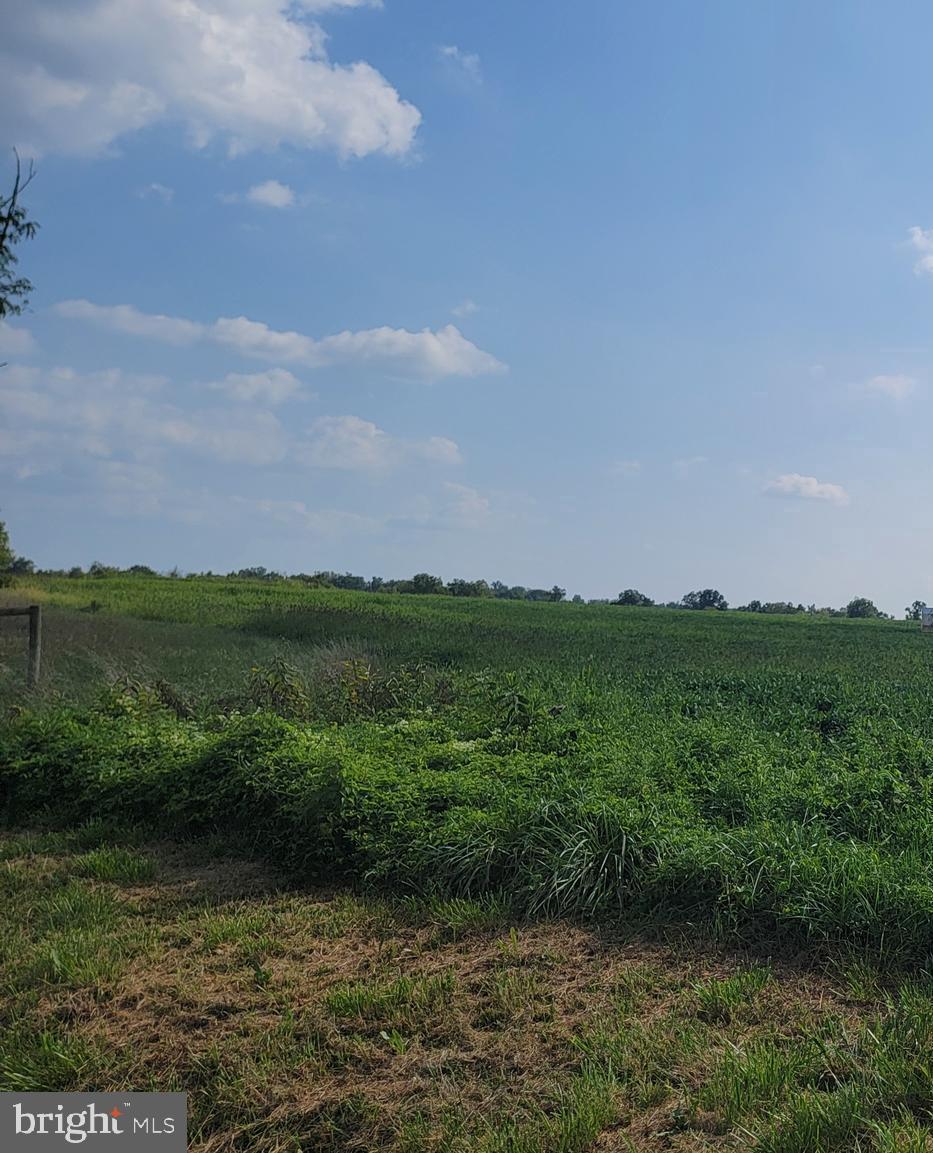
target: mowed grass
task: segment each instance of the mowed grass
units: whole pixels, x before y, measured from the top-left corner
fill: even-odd
[[[0,838],[0,978],[4,991],[0,1030],[0,1090],[185,1090],[189,1094],[191,1149],[201,1151],[353,1150],[542,1153],[600,1150],[922,1150],[930,1148],[933,982],[924,972],[898,976],[872,969],[869,997],[865,965],[808,966],[802,959],[738,952],[685,933],[651,938],[555,920],[521,921],[497,900],[390,900],[292,889],[275,873],[247,861],[137,838],[120,845],[111,826],[97,822],[68,833],[21,832]]]

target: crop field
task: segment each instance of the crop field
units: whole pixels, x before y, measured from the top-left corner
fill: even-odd
[[[333,592],[283,583],[120,577],[42,580],[3,592],[8,602],[44,603],[44,678],[37,694],[23,689],[24,636],[12,619],[0,631],[0,801],[3,805],[0,1088],[187,1089],[194,1150],[483,1150],[513,1153],[710,1149],[911,1151],[933,1149],[933,645],[910,623]]]

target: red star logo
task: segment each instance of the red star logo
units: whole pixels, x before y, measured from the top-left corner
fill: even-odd
[[[122,1115],[121,1110],[116,1106],[110,1111],[110,1115],[115,1118],[117,1118]]]

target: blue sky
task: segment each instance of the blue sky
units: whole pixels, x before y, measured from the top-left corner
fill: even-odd
[[[713,584],[735,603],[752,597],[836,604],[866,594],[892,612],[915,598],[933,600],[933,542],[922,517],[933,485],[927,426],[933,309],[933,163],[928,56],[933,10],[919,4],[592,3],[299,0],[33,0],[7,15],[0,53],[0,142],[37,159],[27,203],[42,229],[20,256],[36,287],[29,312],[0,333],[0,508],[19,551],[50,567],[101,561],[221,571],[254,563],[296,572],[327,568],[398,577],[417,571],[564,587],[593,598],[633,585],[662,600]]]

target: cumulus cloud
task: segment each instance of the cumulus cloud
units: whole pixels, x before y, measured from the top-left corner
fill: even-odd
[[[890,397],[896,400],[906,399],[915,389],[918,381],[908,375],[896,374],[894,375],[877,375],[867,381],[867,388],[872,392]]]
[[[279,331],[245,317],[221,318],[208,325],[183,319],[143,313],[129,305],[101,306],[85,300],[71,300],[56,305],[58,314],[120,332],[182,345],[205,339],[232,349],[248,357],[312,367],[371,364],[398,375],[431,381],[449,376],[474,376],[505,371],[505,366],[492,355],[480,349],[451,324],[438,330],[424,329],[419,332],[383,327],[355,332],[347,331],[319,339],[291,331]]]
[[[458,464],[461,459],[459,449],[455,442],[446,438],[432,437],[426,440],[407,440],[391,436],[372,422],[351,415],[319,417],[310,427],[306,439],[298,450],[298,456],[306,464],[314,468],[360,471],[378,471],[390,469],[406,461],[421,460],[443,464]]]
[[[445,514],[448,518],[474,525],[483,522],[489,517],[491,510],[491,501],[476,489],[459,483],[445,482],[444,486],[447,496],[447,505]]]
[[[52,458],[65,459],[76,454],[101,457],[138,456],[179,449],[223,461],[257,465],[269,464],[283,459],[287,448],[286,433],[272,412],[224,408],[189,412],[160,398],[165,378],[128,374],[116,369],[92,373],[79,373],[69,368],[56,368],[46,372],[15,365],[0,376],[0,423],[45,447]]]
[[[920,275],[926,274],[933,275],[933,229],[924,229],[916,226],[909,229],[910,242],[918,255],[914,268],[915,274]]]
[[[184,458],[256,467],[282,465],[301,477],[303,467],[382,473],[421,465],[445,469],[462,461],[457,443],[446,437],[407,438],[390,434],[371,422],[356,416],[321,416],[306,429],[295,429],[269,409],[295,396],[299,381],[282,368],[254,374],[231,374],[211,386],[218,394],[217,403],[188,406],[172,398],[177,390],[166,377],[126,373],[118,369],[83,374],[70,368],[41,369],[25,365],[11,365],[0,374],[0,472],[17,471],[27,460],[33,472],[51,471],[92,458],[167,469]]]
[[[261,499],[235,497],[235,503],[251,512],[266,516],[278,523],[321,535],[337,535],[348,532],[372,532],[381,526],[377,518],[349,511],[336,509],[313,509],[301,500]]]
[[[140,188],[137,193],[140,198],[145,199],[156,198],[162,201],[166,205],[171,203],[174,197],[174,189],[158,182],[153,182]]]
[[[247,402],[262,402],[273,405],[281,404],[299,395],[302,383],[290,372],[280,368],[273,368],[262,372],[251,374],[229,373],[221,380],[210,383],[212,389],[224,392],[238,401]]]
[[[224,192],[218,193],[218,199],[227,204],[249,203],[268,208],[281,209],[293,207],[297,201],[294,191],[291,187],[271,178],[270,180],[251,186],[245,193],[233,192]]]
[[[27,153],[57,152],[82,155],[104,152],[123,136],[158,123],[182,123],[196,148],[222,138],[232,153],[281,146],[331,149],[343,156],[361,157],[378,152],[399,156],[411,149],[421,116],[374,67],[363,61],[343,65],[328,58],[325,34],[312,17],[340,8],[364,7],[353,0],[194,0],[31,0],[7,7],[0,53],[0,135]]]
[[[283,184],[276,180],[272,179],[251,187],[246,194],[246,198],[249,202],[276,209],[288,208],[295,204],[295,192],[287,185]]]
[[[473,299],[467,298],[459,304],[451,309],[452,315],[461,318],[471,315],[477,311],[479,307]]]
[[[35,351],[36,343],[30,331],[26,329],[14,327],[0,320],[0,358],[9,356],[16,357],[26,356]]]
[[[821,501],[843,506],[849,503],[848,493],[841,485],[820,481],[814,477],[793,473],[780,475],[768,485],[766,491],[770,494],[777,496],[797,499]]]
[[[95,324],[123,334],[143,337],[177,345],[187,345],[203,337],[207,331],[204,325],[184,319],[144,313],[130,305],[98,306],[86,300],[67,300],[54,306],[56,313],[66,318]]]
[[[473,83],[478,84],[482,83],[482,68],[480,58],[478,54],[464,51],[456,45],[443,45],[438,48],[438,55],[450,66],[456,68],[459,72]]]
[[[296,0],[296,7],[310,14],[314,15],[333,10],[343,8],[350,9],[364,7],[382,8],[382,0]]]

